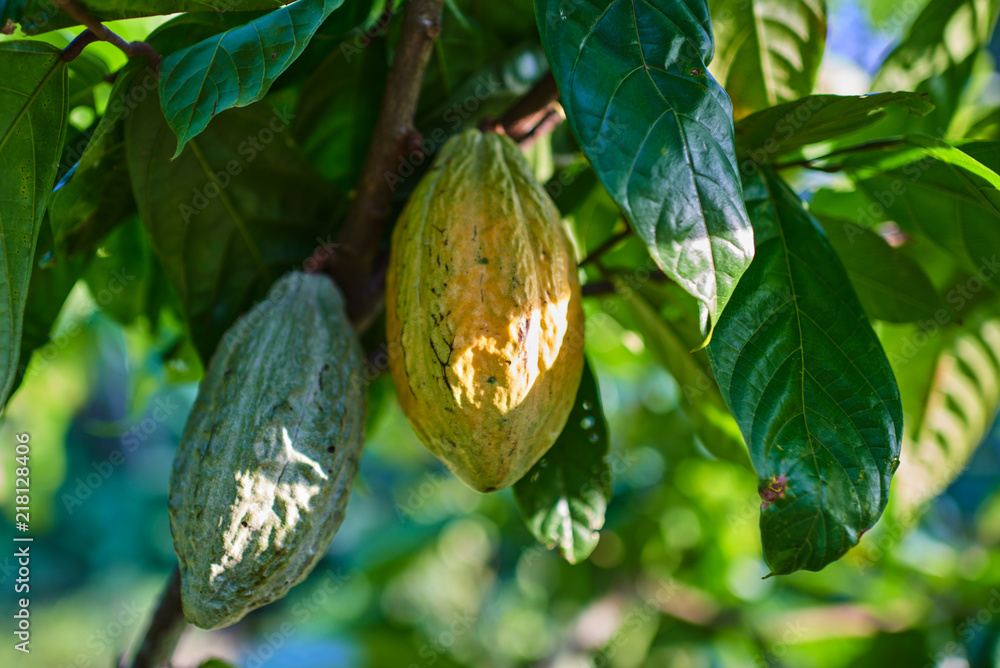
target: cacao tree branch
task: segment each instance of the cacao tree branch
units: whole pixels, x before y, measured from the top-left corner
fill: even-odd
[[[497,121],[497,129],[503,132],[516,142],[523,145],[529,144],[536,138],[549,132],[565,118],[558,106],[559,92],[553,74],[550,72],[544,76]]]
[[[346,297],[349,314],[356,327],[364,330],[366,305],[376,298],[378,281],[372,278],[379,242],[392,209],[392,193],[401,179],[397,173],[400,159],[418,150],[421,142],[413,122],[422,82],[435,40],[440,35],[443,0],[407,0],[404,8],[402,29],[388,77],[371,143],[359,179],[355,196],[338,239],[339,248],[321,266],[334,277]]]
[[[170,658],[186,625],[181,606],[179,568],[175,566],[156,610],[150,622],[141,645],[135,657],[132,668],[159,668],[169,665]]]
[[[161,60],[159,55],[152,46],[145,42],[139,41],[128,42],[105,26],[101,21],[89,14],[89,12],[75,0],[56,0],[58,6],[75,20],[87,28],[63,53],[62,59],[67,62],[78,56],[82,48],[93,41],[106,41],[117,47],[129,57],[140,55],[145,56],[154,70],[158,70]],[[80,43],[80,39],[89,31],[94,38],[86,38]]]

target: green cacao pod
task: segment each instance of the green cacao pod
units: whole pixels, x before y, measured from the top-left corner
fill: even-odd
[[[433,166],[414,191],[394,230],[387,279],[387,329],[390,368],[403,410],[423,443],[470,487],[484,493],[508,487],[522,477],[555,442],[572,408],[583,368],[583,315],[574,254],[555,205],[537,181],[519,148],[508,137],[471,130],[450,139],[442,148]]]
[[[182,607],[188,622],[208,630],[233,624],[250,611],[284,596],[291,587],[303,579],[325,552],[342,520],[361,454],[366,407],[362,368],[363,355],[347,318],[341,296],[331,279],[292,271],[275,283],[266,299],[240,318],[227,332],[211,360],[177,451],[170,481],[170,524],[180,568]]]

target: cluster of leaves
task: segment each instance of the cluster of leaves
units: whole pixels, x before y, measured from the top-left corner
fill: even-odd
[[[707,452],[757,471],[764,555],[773,574],[819,569],[845,553],[879,519],[889,500],[890,482],[902,460],[900,512],[909,512],[959,471],[996,413],[1000,372],[996,290],[1000,284],[994,253],[1000,248],[1000,146],[989,113],[971,117],[964,106],[997,17],[998,2],[928,1],[875,77],[875,90],[900,89],[863,96],[813,95],[826,32],[825,3],[534,0],[494,3],[447,2],[441,36],[422,88],[416,123],[426,137],[448,134],[502,111],[550,68],[569,122],[531,150],[535,163],[584,250],[603,250],[585,269],[591,283],[606,283],[626,300],[588,304],[591,316],[608,315],[637,333],[682,389],[684,409]],[[52,327],[60,305],[81,277],[95,294],[114,289],[113,263],[127,259],[135,271],[107,310],[126,323],[145,317],[155,327],[166,311],[187,324],[174,354],[207,361],[225,329],[284,271],[299,264],[337,233],[369,143],[397,29],[398,4],[301,0],[276,8],[274,2],[189,3],[148,38],[164,61],[158,73],[137,56],[118,73],[103,105],[93,93],[109,73],[84,55],[66,63],[57,48],[39,40],[0,41],[0,71],[11,73],[0,95],[0,219],[4,224],[3,331],[7,350],[0,401],[9,397]],[[595,378],[588,372],[564,436],[514,491],[534,534],[575,562],[592,552],[611,492],[607,441]],[[39,0],[0,2],[0,23],[11,19],[31,34],[64,27],[68,18]],[[101,20],[160,14],[157,3],[83,3]],[[400,164],[407,185],[392,192],[399,205],[427,164]],[[80,106],[94,111],[89,128],[66,122]],[[795,185],[828,178],[804,200]],[[964,29],[973,39],[956,44],[947,35]],[[381,344],[377,326],[365,338],[369,349]]]

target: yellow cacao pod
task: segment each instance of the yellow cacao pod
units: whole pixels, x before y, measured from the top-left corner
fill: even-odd
[[[471,130],[448,140],[413,194],[394,230],[387,279],[387,327],[390,367],[401,405],[420,440],[471,488],[486,493],[507,487],[522,477],[555,442],[572,408],[583,367],[583,315],[574,255],[556,207],[537,181],[519,148],[508,137]]]
[[[361,454],[366,407],[361,348],[348,321],[338,289],[328,277],[292,271],[277,281],[266,298],[230,327],[210,362],[176,454],[170,482],[169,506],[171,530],[180,567],[182,611],[189,622],[206,630],[231,625],[252,610],[284,596],[291,587],[303,579],[324,554],[343,518]]]

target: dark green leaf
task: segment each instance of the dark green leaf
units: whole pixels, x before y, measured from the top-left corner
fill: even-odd
[[[29,368],[29,362],[35,351],[41,351],[41,357],[31,369],[31,373],[42,372],[47,364],[61,349],[55,345],[49,346],[51,330],[69,294],[87,265],[90,258],[81,255],[73,258],[67,257],[55,249],[50,225],[42,223],[35,254],[35,267],[32,272],[25,307],[19,361],[15,381],[9,393],[13,395]]]
[[[718,458],[751,468],[746,446],[735,421],[729,411],[710,368],[706,353],[702,350],[691,352],[697,341],[685,341],[682,334],[659,314],[642,293],[630,289],[620,279],[616,284],[616,292],[625,297],[624,305],[634,314],[647,348],[658,362],[673,376],[681,391],[680,404],[685,413],[694,425],[696,434],[707,450]]]
[[[131,324],[138,316],[149,314],[148,303],[157,301],[152,292],[156,286],[155,275],[159,270],[148,239],[138,216],[134,216],[115,229],[102,241],[98,255],[92,259],[84,276],[92,294],[102,310],[123,324]]]
[[[103,21],[187,12],[202,12],[215,14],[248,10],[270,10],[286,3],[282,0],[78,0],[80,5],[96,18]],[[53,0],[0,0],[0,27],[8,20],[18,23],[26,34],[32,35],[77,25],[77,21],[59,8],[59,4]]]
[[[204,130],[213,116],[232,107],[244,107],[263,98],[274,81],[302,52],[321,23],[342,4],[344,0],[298,0],[291,4],[252,21],[170,54],[163,62],[160,78],[160,93],[164,114],[170,127],[177,136],[176,158],[189,140]]]
[[[383,37],[375,36],[363,48],[350,50],[334,49],[305,82],[297,109],[294,130],[306,154],[323,175],[346,191],[353,187],[365,158],[374,128],[388,71],[387,43]]]
[[[771,162],[775,157],[796,151],[804,146],[837,138],[847,133],[869,126],[882,118],[888,106],[897,106],[907,109],[910,113],[924,116],[934,108],[924,94],[905,92],[894,92],[857,96],[813,95],[752,114],[736,123],[736,141],[738,156],[748,156],[757,165]]]
[[[755,227],[756,257],[719,322],[708,353],[722,392],[745,437],[758,477],[762,503],[761,530],[765,558],[774,575],[802,569],[818,570],[845,553],[878,520],[886,504],[891,477],[899,461],[902,420],[899,392],[890,365],[853,291],[847,275],[819,227],[786,184],[766,168],[746,182],[747,204]]]
[[[601,180],[664,272],[702,302],[707,336],[753,256],[752,231],[743,202],[733,143],[732,106],[724,91],[705,69],[712,58],[713,44],[707,5],[702,1],[687,2],[603,0],[592,3],[567,3],[560,0],[536,0],[536,13],[542,40],[562,96],[562,103],[581,146]]]
[[[67,98],[67,69],[60,58],[58,49],[48,44],[30,41],[0,41],[0,72],[4,73],[0,91],[0,185],[0,241],[2,245],[0,285],[0,347],[7,353],[0,361],[0,406],[5,404],[18,372],[24,311],[33,267],[36,245],[50,191],[54,182],[66,132]]]
[[[597,379],[586,363],[574,405],[565,427],[554,445],[514,487],[514,496],[528,527],[537,540],[549,549],[556,548],[569,563],[580,563],[591,554],[599,541],[598,532],[604,523],[606,507],[612,496],[612,471],[606,459],[609,449],[607,427],[602,409]]]
[[[756,111],[811,94],[824,49],[826,36],[826,8],[824,0],[711,0],[711,15],[718,55],[711,68],[734,101],[734,116],[738,119]]]
[[[314,172],[290,140],[288,113],[271,109],[263,104],[225,112],[224,121],[213,125],[190,143],[190,150],[171,162],[173,142],[154,93],[141,103],[125,119],[126,154],[135,199],[161,265],[181,301],[194,343],[205,361],[209,358],[221,334],[282,272],[306,259],[322,240],[335,190]]]
[[[872,318],[894,323],[915,322],[922,320],[950,318],[950,311],[925,273],[916,262],[892,246],[877,234],[850,221],[823,216],[818,216],[827,237],[847,271],[858,297],[866,312]]]
[[[1000,150],[1000,142],[975,142],[952,146],[927,137],[912,135],[896,150],[857,153],[844,162],[844,167],[878,210],[884,212],[908,232],[926,237],[950,254],[967,270],[995,287],[1000,287],[1000,273],[996,257],[1000,252]]]
[[[56,244],[71,254],[89,250],[112,229],[136,211],[125,162],[123,118],[135,104],[135,91],[143,89],[144,94],[149,94],[149,87],[155,87],[155,77],[134,61],[119,73],[109,99],[106,110],[74,167],[63,177],[53,193],[49,208],[50,219],[56,238]]]

